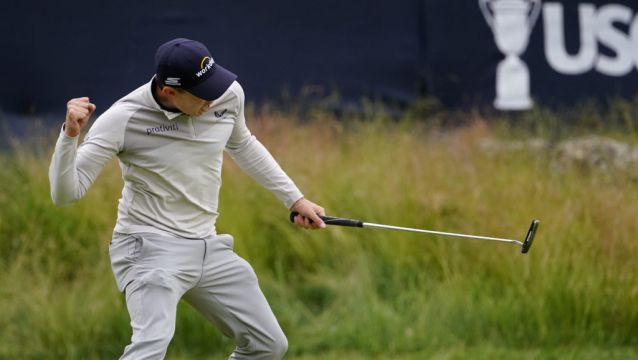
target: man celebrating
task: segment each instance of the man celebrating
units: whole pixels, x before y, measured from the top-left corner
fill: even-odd
[[[298,212],[295,223],[306,228],[326,227],[318,215],[324,215],[323,208],[307,200],[266,149],[247,129],[244,114],[244,93],[234,74],[214,62],[207,48],[197,41],[180,38],[165,43],[158,48],[155,58],[156,73],[152,80],[116,102],[95,121],[81,145],[77,147],[79,134],[96,108],[86,96],[68,101],[65,124],[56,144],[49,172],[52,199],[56,205],[65,205],[79,200],[95,180],[106,163],[114,156],[118,157],[125,184],[119,201],[117,222],[109,249],[112,267],[118,288],[125,296],[133,333],[121,359],[163,359],[175,329],[176,308],[180,299],[187,301],[237,345],[230,359],[281,359],[287,349],[287,340],[258,285],[257,278],[251,266],[233,251],[233,237],[219,234],[215,230],[224,149],[239,167],[276,195],[290,210]]]

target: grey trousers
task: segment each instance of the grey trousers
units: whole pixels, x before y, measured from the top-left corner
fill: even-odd
[[[133,332],[131,340],[120,359],[163,359],[175,330],[176,310],[178,302],[182,298],[189,303],[224,334],[234,340],[236,347],[229,359],[281,359],[287,350],[287,340],[258,285],[257,277],[251,266],[233,251],[233,238],[229,235],[217,235],[202,239],[188,239],[147,233],[135,234],[114,234],[109,250],[112,268],[119,290],[124,292]]]

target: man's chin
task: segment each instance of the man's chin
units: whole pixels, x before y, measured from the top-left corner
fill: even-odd
[[[199,116],[205,112],[201,111],[196,111],[194,112],[182,112],[185,114],[192,117]]]

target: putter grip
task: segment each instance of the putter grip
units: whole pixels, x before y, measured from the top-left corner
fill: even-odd
[[[334,225],[352,227],[363,227],[363,221],[345,218],[336,217],[328,216],[318,216],[323,220],[325,224],[330,225]],[[299,213],[297,212],[291,212],[290,217],[290,221],[294,223],[294,219]]]

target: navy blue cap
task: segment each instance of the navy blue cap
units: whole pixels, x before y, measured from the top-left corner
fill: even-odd
[[[161,84],[177,88],[181,88],[200,98],[211,101],[219,98],[227,90],[238,76],[215,63],[206,46],[199,42],[183,38],[177,38],[162,44],[157,50],[155,57],[156,77]]]

